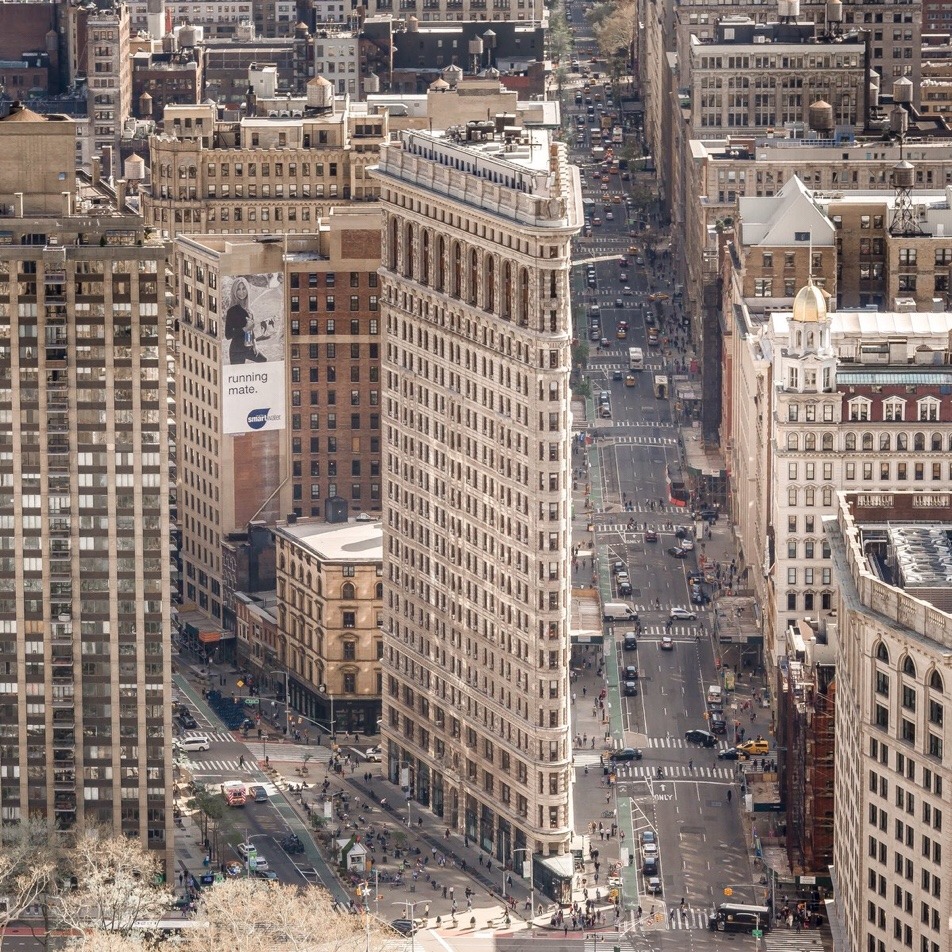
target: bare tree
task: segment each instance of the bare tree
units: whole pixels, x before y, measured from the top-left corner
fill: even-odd
[[[385,952],[397,937],[391,929],[371,918],[369,925],[364,914],[353,915],[334,906],[330,896],[321,889],[306,889],[254,879],[237,879],[218,884],[203,893],[196,917],[204,928],[188,930],[180,948],[182,952],[213,952],[224,948],[232,952],[259,952],[263,948],[280,952]]]
[[[635,39],[637,23],[637,11],[635,3],[625,1],[612,4],[600,4],[588,14],[598,45],[603,56],[610,60],[614,58],[626,59]]]
[[[44,822],[32,820],[26,823],[0,827],[0,896],[4,897],[0,909],[0,947],[3,941],[5,926],[21,918],[30,907],[44,904],[46,896],[55,886],[62,852],[55,838]]]
[[[78,835],[69,853],[69,870],[75,884],[73,888],[60,890],[53,904],[53,914],[65,927],[81,931],[99,931],[129,935],[138,921],[159,919],[169,909],[172,893],[168,887],[159,884],[163,870],[161,859],[155,852],[143,848],[137,840],[114,836],[96,828],[89,828]]]

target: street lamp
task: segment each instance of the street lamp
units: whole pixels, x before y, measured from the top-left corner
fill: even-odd
[[[411,952],[415,952],[415,933],[416,929],[415,916],[415,906],[419,904],[423,904],[428,901],[420,899],[415,901],[403,900],[392,903],[396,905],[401,905],[405,907],[405,917],[410,923],[411,948]]]
[[[534,879],[532,865],[531,854],[527,847],[522,848],[517,848],[512,851],[514,855],[518,853],[526,853],[526,859],[523,864],[523,878],[525,878],[526,867],[528,866],[530,891],[530,916],[528,922],[530,930],[533,924],[532,913],[535,909],[534,898]]]
[[[286,736],[289,732],[289,711],[290,707],[289,694],[289,675],[287,669],[283,670],[272,670],[269,675],[278,675],[283,677],[285,689],[284,691],[285,713],[285,725],[284,732]]]
[[[332,740],[336,740],[336,723],[334,713],[334,696],[329,691],[326,683],[319,684],[319,690],[329,702],[330,708],[329,730],[328,732]]]

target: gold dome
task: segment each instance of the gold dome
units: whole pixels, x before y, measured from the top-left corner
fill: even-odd
[[[814,284],[811,276],[807,285],[800,289],[793,302],[793,321],[803,323],[814,323],[825,321],[827,317],[827,308],[826,299],[823,291]]]

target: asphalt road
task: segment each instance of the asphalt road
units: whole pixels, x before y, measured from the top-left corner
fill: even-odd
[[[672,372],[660,347],[649,346],[645,318],[650,286],[657,289],[661,276],[650,276],[642,252],[647,235],[643,223],[628,221],[628,206],[623,203],[629,184],[617,174],[595,179],[589,122],[578,125],[573,117],[586,114],[588,104],[574,105],[574,90],[570,90],[568,112],[576,126],[587,131],[572,148],[573,161],[584,169],[583,197],[592,220],[591,236],[576,241],[573,298],[577,337],[591,345],[585,375],[591,382],[596,410],[600,390],[610,393],[611,420],[598,420],[597,465],[592,467],[594,524],[603,598],[632,601],[644,627],[637,652],[621,652],[622,624],[607,630],[615,650],[607,666],[609,697],[618,717],[613,719],[614,739],[619,746],[641,747],[644,759],[619,769],[615,798],[621,828],[627,830],[633,865],[624,878],[626,920],[641,906],[643,917],[626,931],[623,947],[722,949],[728,941],[751,940],[709,932],[706,922],[711,909],[725,900],[724,889],[733,889],[732,902],[755,901],[733,762],[717,759],[717,752],[688,744],[683,735],[692,728],[706,728],[706,685],[718,682],[710,631],[710,611],[691,605],[687,573],[697,568],[696,553],[676,560],[665,551],[677,542],[674,529],[694,528],[690,514],[669,505],[665,467],[679,459],[679,429],[674,424],[670,399],[656,399],[652,376]],[[662,894],[649,896],[646,878],[640,873],[642,834],[649,829],[658,837]],[[661,650],[671,607],[692,607],[705,625],[704,631],[691,621],[675,621],[670,628],[674,650]],[[638,664],[638,697],[624,697],[617,684],[625,664]],[[646,369],[636,375],[635,386],[625,386],[629,347],[642,347]],[[623,561],[633,586],[631,597],[619,597],[610,565]],[[592,305],[598,304],[598,341],[590,339]],[[629,323],[625,340],[617,339],[618,321]],[[644,528],[656,529],[658,542],[646,542]],[[595,288],[588,279],[588,267],[595,268]],[[612,196],[622,195],[622,205],[613,203]]]
[[[234,847],[237,843],[250,840],[282,882],[323,884],[341,898],[345,895],[308,837],[301,821],[288,800],[288,794],[278,789],[257,766],[258,755],[221,728],[196,691],[181,675],[175,675],[176,688],[198,721],[198,727],[187,733],[206,733],[211,741],[209,750],[179,755],[179,776],[187,774],[213,791],[226,780],[242,780],[246,785],[262,785],[270,796],[267,803],[248,802],[244,807],[229,810],[222,825],[220,855],[214,857],[214,866],[219,867],[220,863],[241,859]],[[202,850],[179,828],[176,839],[176,857],[194,873],[201,869]],[[293,829],[309,847],[305,854],[289,855],[280,846],[281,839]],[[318,748],[313,762],[316,767],[329,756],[325,749]],[[278,745],[272,745],[269,755],[277,762],[284,750]],[[258,750],[262,747],[256,742],[253,746]]]

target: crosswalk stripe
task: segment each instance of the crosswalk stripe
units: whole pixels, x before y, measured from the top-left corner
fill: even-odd
[[[764,942],[766,952],[823,952],[824,946],[819,933],[814,930],[805,930],[798,933],[793,929],[783,927],[765,933]]]
[[[679,907],[674,907],[676,912],[675,917],[672,919],[669,911],[668,918],[669,929],[680,930],[707,929],[709,912],[705,909],[689,906],[687,909],[687,916],[685,917],[680,914]]]
[[[689,744],[684,738],[672,737],[658,738],[647,738],[646,746],[654,748],[683,749],[705,750],[705,748],[698,748],[698,744]],[[716,748],[707,748],[707,750],[719,750],[727,749],[731,746],[725,741],[720,741]]]

